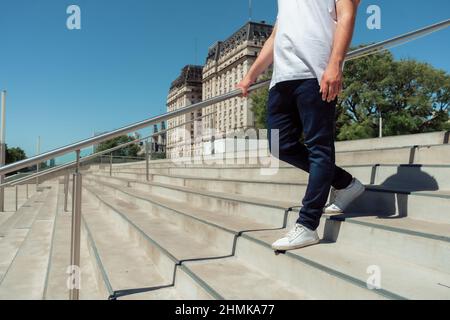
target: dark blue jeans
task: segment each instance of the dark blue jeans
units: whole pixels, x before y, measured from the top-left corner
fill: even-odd
[[[274,152],[270,137],[270,133],[275,129],[279,130],[279,159],[309,173],[309,180],[298,222],[312,230],[317,229],[332,186],[337,189],[344,189],[351,184],[353,177],[343,169],[335,165],[335,135],[336,101],[330,102],[323,101],[320,92],[320,87],[317,79],[306,79],[281,82],[271,89],[269,94],[268,109],[269,144],[272,154]],[[304,143],[300,142],[302,132],[304,137]]]

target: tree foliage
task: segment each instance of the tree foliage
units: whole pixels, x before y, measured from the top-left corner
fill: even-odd
[[[378,134],[380,113],[383,120],[383,136],[390,136],[420,133],[444,130],[448,129],[450,92],[450,77],[445,71],[439,70],[426,63],[410,60],[395,61],[390,51],[347,62],[345,70],[344,89],[340,97],[338,108],[337,124],[338,140],[347,140],[376,137]]]
[[[251,109],[254,114],[255,120],[255,125],[256,129],[267,129],[267,106],[269,91],[267,88],[262,88],[251,94],[250,97],[252,102],[251,105]],[[271,76],[271,69],[270,69],[263,75],[262,75],[259,81],[269,80]]]
[[[24,150],[18,147],[10,148],[9,149],[7,145],[6,148],[6,163],[7,165],[19,161],[26,159],[26,155]]]
[[[96,152],[99,152],[107,150],[132,141],[136,140],[135,138],[125,135],[103,142],[96,147]],[[138,154],[140,150],[140,148],[137,144],[133,144],[119,150],[113,152],[113,156],[128,157],[137,157]]]

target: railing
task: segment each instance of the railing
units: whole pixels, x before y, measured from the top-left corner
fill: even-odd
[[[76,152],[76,161],[57,167],[31,175],[23,179],[8,183],[4,183],[0,185],[2,191],[6,185],[17,185],[33,179],[54,173],[75,168],[73,176],[72,201],[72,227],[71,250],[71,267],[80,267],[80,242],[81,220],[82,188],[82,176],[80,170],[82,163],[126,147],[126,146],[137,143],[148,138],[148,137],[129,142],[108,150],[102,151],[82,159],[80,154],[82,149],[107,141],[119,136],[125,135],[181,115],[233,98],[241,96],[242,92],[239,88],[228,93],[161,115],[94,137],[38,155],[34,157],[1,167],[0,170],[0,177],[12,172],[31,166],[36,165],[43,162],[72,152]],[[352,60],[370,55],[386,50],[391,47],[405,43],[445,28],[450,25],[450,19],[391,39],[349,52],[346,58],[346,61]],[[270,79],[256,84],[250,87],[249,92],[268,87],[270,83]],[[68,170],[65,177],[65,210],[67,210],[67,205],[69,177]],[[79,298],[79,289],[72,289],[70,292],[70,299],[75,300]],[[148,156],[149,150],[147,141],[146,146],[146,166],[147,180],[149,176],[149,165]],[[216,112],[195,119],[182,124],[177,127],[180,127],[216,113]],[[156,133],[152,137],[168,131],[175,128],[169,128],[169,129]],[[112,162],[110,168],[110,174],[112,174]]]
[[[140,138],[120,145],[103,151],[101,151],[80,159],[80,165],[102,157],[108,154],[110,173],[112,176],[113,158],[131,158],[131,157],[113,157],[113,152],[120,150],[129,146],[143,142],[145,142],[145,154],[143,158],[137,158],[133,157],[136,160],[146,161],[146,180],[149,181],[149,163],[151,154],[148,140],[170,131],[184,126],[215,114],[217,112],[213,112],[191,120],[170,128],[162,130],[147,137]],[[64,211],[68,212],[67,203],[68,205],[68,193],[69,189],[68,184],[70,180],[69,175],[69,170],[77,166],[77,161],[74,161],[67,164],[54,167],[45,170],[30,174],[24,177],[5,182],[0,184],[0,188],[11,187],[15,187],[15,210],[18,211],[18,186],[26,183],[26,194],[28,199],[28,182],[34,180],[36,181],[36,186],[37,186],[39,178],[47,176],[51,174],[56,174],[62,171],[66,171],[64,183],[65,187],[64,191],[65,195],[64,200]]]

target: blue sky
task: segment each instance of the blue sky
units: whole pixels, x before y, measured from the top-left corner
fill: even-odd
[[[30,156],[35,155],[37,137],[41,135],[43,152],[92,136],[93,131],[108,131],[165,112],[165,100],[171,81],[175,79],[184,65],[194,63],[203,64],[209,46],[216,41],[227,37],[248,20],[248,0],[175,0],[169,1],[143,0],[0,0],[0,89],[8,89],[7,132],[6,140],[10,147],[19,146]],[[410,0],[362,0],[354,40],[354,45],[381,40],[450,18],[450,0],[430,0],[426,1]],[[413,58],[430,63],[449,72],[450,28],[393,50],[397,58]],[[277,0],[253,0],[253,20],[263,20],[272,23],[276,16]],[[72,4],[80,5],[82,12],[82,30],[71,31],[66,28],[66,8]],[[366,26],[367,15],[366,10],[370,4],[378,4],[382,10],[382,30],[368,30]]]

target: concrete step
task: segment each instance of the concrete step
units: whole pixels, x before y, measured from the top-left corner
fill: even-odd
[[[237,246],[236,257],[259,267],[261,271],[266,272],[273,276],[277,276],[282,280],[294,286],[300,283],[306,292],[315,298],[330,299],[375,299],[379,298],[396,299],[449,299],[450,291],[447,286],[450,280],[448,272],[441,272],[406,262],[395,257],[388,256],[381,252],[370,254],[351,245],[339,241],[334,243],[324,241],[319,245],[289,252],[285,255],[275,256],[270,247],[271,243],[285,234],[286,230],[276,231],[266,231],[246,233],[239,239]],[[373,290],[366,285],[371,276],[370,270],[381,271],[381,289]],[[280,270],[289,270],[289,272],[280,272]],[[350,282],[353,286],[349,287]]]
[[[257,166],[230,166],[219,168],[215,167],[199,168],[180,167],[164,168],[160,169],[156,168],[151,168],[149,178],[153,177],[153,181],[181,185],[185,182],[180,179],[198,180],[202,183],[217,180],[221,182],[231,182],[235,181],[294,184],[303,184],[308,182],[309,175],[301,170],[288,166],[279,168],[277,173],[272,175],[265,175],[263,169]],[[365,184],[373,184],[387,186],[406,188],[411,191],[440,190],[450,189],[450,165],[352,165],[343,168],[359,179]],[[113,176],[122,177],[130,179],[145,180],[146,178],[145,169],[139,169],[122,169],[119,171],[113,170]],[[105,175],[109,175],[109,171],[105,172],[99,171]]]
[[[71,230],[72,217],[71,212],[64,212],[64,186],[60,185],[58,197],[58,208],[54,228],[45,290],[43,299],[48,300],[65,300],[69,299],[69,290],[67,286],[68,275],[67,271],[70,264]],[[88,248],[86,234],[82,231],[81,252],[81,278],[80,299],[85,300],[95,300],[106,299],[109,295],[98,280],[96,270]]]
[[[374,149],[368,149],[367,145],[365,150],[355,151],[338,151],[336,154],[336,160],[339,165],[378,164],[376,163],[389,164],[415,164],[432,165],[449,164],[450,152],[450,145],[446,144],[444,145],[422,146],[392,148]]]
[[[165,249],[177,262],[185,260],[215,258],[230,255],[232,251],[233,234],[204,223],[177,212],[137,198],[129,197],[128,201],[125,201],[121,198],[127,198],[117,192],[105,191],[95,187],[89,186],[85,188],[85,194],[98,202],[99,209],[109,213],[111,217],[117,219],[123,223],[130,223],[147,235],[150,235],[152,239]],[[189,247],[186,247],[185,243],[189,243]],[[210,244],[205,247],[205,243]]]
[[[203,282],[207,281],[207,286],[220,298],[250,298],[254,299],[262,297],[270,297],[273,292],[278,294],[271,297],[279,299],[282,298],[301,299],[305,298],[305,294],[298,289],[290,288],[276,280],[269,278],[257,270],[237,261],[228,267],[220,262],[216,265],[219,269],[215,271],[226,272],[219,268],[226,268],[233,266],[228,272],[229,279],[234,284],[231,286],[221,286],[217,287],[214,283],[209,283],[205,277],[212,274],[207,271],[211,264],[215,265],[214,261],[223,261],[218,257],[201,255],[205,248],[198,250],[197,256],[187,257],[182,262],[184,267],[187,269]],[[149,228],[149,225],[143,225],[136,216],[131,222],[142,230],[178,260],[182,257],[183,248],[189,252],[192,245],[196,248],[196,243],[190,241],[188,237],[181,232],[177,235],[166,234],[166,230],[180,219],[184,220],[188,217],[195,222],[200,219],[199,215],[189,216],[195,212],[189,212],[186,205],[184,207],[185,213],[163,217],[167,212],[161,212],[160,218],[154,221],[153,229]],[[185,225],[186,230],[184,232],[190,234],[202,234],[209,235],[214,232],[219,233],[223,231],[219,225],[211,230],[212,222],[206,220],[201,226]],[[234,237],[229,237],[217,245],[207,239],[204,240],[203,247],[207,247],[221,245],[228,257],[232,255]],[[245,288],[241,287],[241,283],[234,283],[233,278],[234,273],[233,270],[238,270],[243,273],[234,276],[247,284]],[[261,286],[261,279],[264,279],[264,287],[268,290],[257,291],[249,289],[257,285]],[[205,268],[199,267],[191,267],[190,260],[196,260],[195,264],[205,264]],[[102,194],[97,188],[87,187],[87,192]],[[130,202],[138,204],[138,201],[132,200],[133,194],[136,199],[139,195],[134,192],[128,196]],[[109,201],[112,203],[114,198],[118,199],[117,193],[109,197]],[[153,212],[152,208],[147,208],[146,212]],[[137,211],[129,208],[128,213]],[[166,239],[159,234],[162,233],[166,235]],[[166,199],[167,206],[174,204],[173,202],[169,204]],[[225,279],[216,279],[219,283]],[[220,223],[220,219],[216,219],[216,223]],[[123,211],[121,215],[127,215]],[[202,259],[202,263],[196,261]],[[143,294],[145,298],[149,294]],[[116,202],[124,201],[121,199]],[[108,191],[112,194],[112,190]],[[202,270],[206,272],[202,274]],[[174,236],[177,241],[174,241]]]
[[[149,300],[158,299],[183,299],[194,300],[198,299],[202,300],[213,299],[217,295],[213,292],[194,276],[187,273],[182,266],[177,264],[181,263],[157,242],[151,238],[133,222],[129,220],[119,211],[108,206],[109,216],[112,220],[113,224],[119,225],[123,228],[127,228],[127,233],[132,236],[135,241],[139,241],[141,247],[148,251],[147,257],[151,257],[157,269],[147,271],[157,273],[156,277],[160,278],[163,273],[165,278],[173,279],[171,284],[151,287],[142,287],[142,282],[139,282],[140,286],[130,289],[121,290],[115,288],[111,279],[111,274],[108,270],[108,262],[111,258],[107,256],[102,256],[101,248],[98,247],[98,242],[94,242],[94,236],[85,223],[90,240],[91,251],[96,255],[98,271],[108,287],[112,296],[116,299],[145,299]],[[94,202],[92,190],[85,189],[84,196],[89,198]],[[148,274],[146,277],[154,278],[156,276]],[[135,257],[131,260],[127,259],[130,263],[134,261]],[[97,204],[104,207],[105,203],[102,204]],[[105,252],[103,253],[108,255],[111,253]],[[96,200],[101,200],[98,196]],[[103,236],[108,236],[108,232]],[[123,235],[120,232],[118,236]],[[114,262],[112,264],[114,268]]]
[[[44,203],[40,208],[30,228],[25,240],[23,241],[12,262],[0,283],[0,299],[30,299],[35,300],[42,299],[45,288],[45,282],[47,271],[51,244],[54,220],[56,212],[58,185],[52,184]]]
[[[417,134],[366,139],[343,141],[339,141],[335,143],[337,152],[347,151],[380,150],[388,148],[399,148],[419,146],[432,146],[445,144],[449,144],[449,132],[441,131],[443,132],[437,132]],[[259,140],[253,139],[246,141],[239,139],[237,144],[234,139],[216,140],[217,153],[225,149],[227,155],[231,154],[233,155],[248,152],[249,149],[253,154],[257,149],[260,154],[268,149],[268,145],[267,134],[261,134]]]
[[[386,219],[375,217],[357,217],[349,215],[345,215],[333,216],[325,215],[319,228],[318,233],[327,241],[351,245],[361,251],[366,253],[375,255],[381,252],[386,255],[398,258],[409,263],[444,272],[450,271],[450,225],[426,222],[409,218],[391,219]],[[298,211],[289,212],[288,225],[294,225],[298,217]]]
[[[273,182],[242,180],[197,178],[193,177],[183,176],[156,175],[150,177],[152,182],[177,187],[184,187],[193,190],[207,191],[212,190],[216,192],[243,195],[250,197],[267,199],[275,194],[278,201],[291,202],[295,199],[300,202],[300,196],[305,188],[305,183]],[[130,173],[114,173],[113,177],[117,177],[135,181],[146,181],[145,175]]]
[[[379,138],[355,140],[351,141],[342,141],[336,143],[336,149],[339,151],[348,151],[355,150],[374,149],[393,148],[419,146],[429,146],[440,145],[449,143],[449,137],[450,133],[445,131],[437,132],[396,136]]]
[[[25,241],[34,220],[43,204],[49,190],[44,190],[46,191],[37,193],[30,198],[25,205],[20,208],[17,212],[5,214],[5,218],[3,222],[0,226],[0,281],[1,281],[9,268],[23,242]],[[28,221],[28,225],[23,224],[24,220]]]
[[[108,278],[114,291],[123,290],[128,290],[166,285],[170,284],[172,279],[173,268],[167,269],[160,268],[163,266],[152,259],[152,248],[146,243],[139,240],[131,230],[131,227],[125,223],[114,219],[110,212],[106,212],[95,203],[88,195],[84,194],[83,207],[83,217],[87,227],[92,237]]]
[[[450,165],[381,165],[376,167],[376,176],[373,184],[389,187],[394,187],[401,188],[408,191],[425,191],[450,190]]]
[[[26,185],[19,185],[17,191],[18,191],[17,198],[17,207],[20,208],[27,202],[30,197],[31,197],[37,192],[35,183],[28,185],[28,198],[27,195]],[[4,192],[5,192],[4,198],[5,198],[4,208],[6,212],[11,211],[11,212],[16,211],[16,187],[6,187]]]
[[[38,207],[42,204],[48,193],[48,189],[44,189],[42,192],[38,192],[33,195],[17,212],[12,213],[7,213],[7,218],[4,218],[2,223],[0,225],[0,237],[5,237],[8,232],[12,229],[19,228],[25,228],[30,227],[32,222],[34,218],[38,212]]]
[[[101,204],[94,199],[90,193],[85,190],[84,196],[88,203],[83,212],[89,212],[84,216],[85,225],[90,241],[91,252],[96,256],[98,270],[113,298],[120,299],[137,294],[146,294],[147,299],[151,293],[162,288],[173,288],[182,299],[212,299],[211,294],[194,278],[186,273],[177,264],[177,260],[166,251],[162,247],[133,224],[119,216],[116,211],[110,211],[104,212],[97,207]],[[175,281],[175,272],[177,276]]]
[[[411,135],[370,139],[366,139],[351,141],[336,142],[337,160],[341,165],[348,164],[360,164],[366,162],[359,162],[369,160],[370,164],[381,163],[406,163],[411,164],[415,163],[428,164],[448,164],[450,152],[449,143],[449,132],[439,132],[435,133],[430,133]],[[260,140],[260,150],[258,151],[248,147],[242,152],[230,153],[226,155],[215,155],[220,159],[224,159],[228,156],[235,157],[247,157],[251,155],[254,157],[261,157],[268,154],[267,147],[267,139]],[[196,159],[186,158],[188,159],[174,159],[151,161],[152,167],[164,167],[175,162],[180,163],[193,163]],[[137,163],[116,164],[117,167],[127,167],[140,166],[145,167],[142,161]],[[95,165],[96,169],[106,165]]]
[[[448,209],[450,206],[450,191],[434,191],[412,192],[395,187],[373,186],[367,186],[365,193],[345,210],[347,214],[362,216],[373,216],[397,218],[406,217],[436,223],[450,224],[450,213]]]
[[[152,291],[146,292],[127,295],[123,297],[119,297],[118,300],[144,300],[148,301],[153,300],[184,300],[179,295],[178,291],[174,287],[171,287],[167,288],[157,289]]]
[[[198,168],[162,168],[164,169],[153,168],[149,170],[150,175],[162,176],[194,178],[208,180],[214,179],[227,180],[241,180],[259,182],[269,182],[267,181],[285,183],[306,183],[308,178],[307,174],[299,170],[295,170],[292,168],[281,168],[277,169],[277,173],[273,175],[264,175],[262,169],[259,167],[225,167],[223,168],[206,168],[202,169]],[[130,169],[127,171],[113,171],[113,176],[128,178],[146,179],[145,173],[145,169]],[[100,172],[98,174],[109,175],[109,172]]]
[[[120,178],[92,175],[86,176],[88,180],[98,184],[108,183],[115,186],[128,187],[133,192],[140,191],[144,192],[144,196],[154,196],[163,198],[169,201],[175,201],[183,207],[187,204],[197,210],[207,209],[209,211],[217,212],[225,215],[236,216],[249,219],[253,223],[257,221],[262,224],[273,227],[279,227],[283,224],[285,210],[293,206],[293,203],[266,200],[261,198],[254,198],[246,196],[234,194],[227,194],[218,192],[206,191],[195,191],[188,188],[171,186],[162,184],[142,182],[135,182]]]
[[[279,215],[273,211],[266,208],[272,207],[284,209],[298,206],[306,190],[306,184],[250,183],[246,181],[231,181],[211,180],[210,184],[202,180],[200,184],[195,178],[190,182],[188,187],[184,186],[176,186],[176,178],[167,177],[164,181],[170,184],[151,182],[130,180],[126,178],[113,177],[102,175],[89,175],[98,180],[112,183],[118,185],[127,186],[169,199],[175,198],[182,202],[188,201],[200,208],[214,206],[219,210],[239,214],[243,213],[259,212],[258,218],[262,223],[275,224],[280,220],[270,220]],[[356,215],[390,217],[394,216],[407,217],[433,222],[450,224],[450,213],[447,209],[450,205],[450,194],[444,191],[411,192],[398,187],[368,186],[365,194],[358,199],[347,209],[346,213]],[[245,210],[241,207],[237,208],[234,204],[247,203]],[[266,199],[277,199],[277,201],[271,201]],[[263,215],[263,211],[268,213]],[[262,207],[266,207],[264,211]]]
[[[274,277],[261,271],[261,268],[246,263],[234,257],[211,261],[207,261],[187,262],[184,266],[205,282],[224,299],[229,300],[240,300],[244,299],[257,300],[302,300],[310,298],[305,292],[289,283],[277,280],[280,277]]]
[[[321,227],[321,233],[327,239],[359,244],[362,249],[373,251],[383,250],[394,256],[400,256],[404,259],[411,262],[442,270],[450,268],[449,242],[450,236],[450,224],[427,222],[408,218],[392,218],[384,216],[358,216],[358,214],[346,214],[337,216],[325,217]],[[262,224],[256,219],[245,218],[245,212],[241,215],[224,215],[217,211],[211,214],[211,210],[193,207],[189,204],[181,203],[152,195],[148,192],[110,185],[105,183],[102,188],[109,189],[111,194],[122,201],[131,201],[142,208],[154,209],[160,207],[169,210],[168,208],[187,213],[191,216],[199,218],[216,226],[225,228],[230,231],[238,233],[247,230],[258,230],[278,228],[283,225],[284,217],[280,211],[278,224],[271,225],[267,224]],[[298,212],[290,212],[288,221],[291,225],[298,219]],[[152,202],[152,207],[147,205]],[[349,222],[344,224],[342,221]]]
[[[336,162],[340,165],[378,164],[376,163],[391,164],[397,164],[401,163],[410,164],[449,164],[448,160],[450,155],[450,144],[439,145],[407,146],[400,147],[378,146],[378,148],[372,148],[366,145],[354,150],[346,150],[337,146],[336,157]],[[259,159],[263,163],[267,163],[267,158],[270,152],[266,149],[261,149],[257,151],[243,151],[235,153],[219,154],[214,157],[217,163],[230,162],[242,162],[246,161],[250,162],[254,159]],[[176,159],[176,163],[187,163],[200,162],[200,159],[188,159]],[[168,164],[159,163],[155,166],[163,167]],[[217,161],[219,158],[221,161]]]
[[[386,252],[394,256],[402,251],[402,246],[405,251],[402,257],[403,258],[415,250],[421,249],[415,253],[420,257],[412,261],[419,261],[425,257],[421,254],[427,253],[426,250],[434,250],[435,254],[430,254],[424,259],[430,259],[429,264],[439,268],[441,265],[444,270],[448,269],[448,255],[444,254],[448,251],[448,242],[440,243],[433,238],[426,238],[432,234],[427,235],[423,234],[422,237],[418,237],[420,226],[415,224],[416,230],[406,229],[402,230],[401,227],[405,228],[414,224],[410,221],[402,224],[397,223],[397,227],[389,229],[381,224],[371,221],[362,227],[360,223],[345,224],[345,228],[341,225],[341,232],[338,241],[340,245],[345,247],[351,245],[353,241],[358,240],[354,238],[355,229],[361,235],[366,237],[360,246],[352,246],[348,249],[352,252],[358,249],[362,252],[367,252],[365,245],[371,242],[380,242],[369,247],[371,254],[376,254],[382,250],[384,245],[386,245],[385,238],[391,241],[391,249]],[[320,232],[329,238],[332,233],[337,231],[324,230],[331,227],[324,225]],[[123,193],[129,197],[140,197],[139,192],[133,191]],[[195,270],[191,270],[211,286],[220,294],[221,292],[211,283],[205,280],[201,274],[195,273]],[[429,270],[421,266],[407,262],[412,268],[419,267],[426,274]],[[400,298],[390,291],[381,294],[391,298],[395,297]],[[392,257],[385,253],[380,261],[390,260]],[[127,189],[109,184],[111,189]],[[197,219],[201,218],[191,211],[189,214]],[[439,279],[443,279],[442,275],[437,271],[431,269],[431,273],[437,272],[439,275]],[[280,231],[272,231],[279,236],[281,236]],[[216,220],[215,223],[220,228],[220,221]],[[185,212],[190,210],[186,209],[188,205],[184,204]],[[177,218],[175,216],[170,218],[171,222]],[[439,232],[446,233],[443,227]],[[374,295],[379,298],[379,291]],[[368,289],[360,286],[363,291]],[[238,247],[241,240],[238,237]],[[341,294],[341,289],[335,289]],[[168,206],[173,205],[173,202],[166,205]],[[345,236],[341,242],[341,235]],[[200,264],[208,264],[208,262],[203,262]],[[291,214],[290,220],[291,222],[293,217]],[[427,227],[423,226],[422,231]],[[281,233],[287,231],[283,229]],[[189,268],[189,263],[185,265]],[[169,200],[160,200],[164,202]],[[364,253],[368,256],[371,256],[367,253]],[[361,229],[365,226],[365,230]],[[428,245],[425,241],[429,241]],[[361,281],[357,282],[361,285]],[[368,295],[373,296],[372,293]],[[422,249],[421,247],[427,247]],[[206,221],[210,223],[211,221]]]
[[[361,145],[361,149],[349,148],[339,148],[337,145],[336,162],[341,166],[355,165],[396,164],[411,164],[434,165],[450,164],[449,160],[450,156],[450,144],[420,145],[411,144],[404,146],[395,147],[387,145],[383,147],[373,148],[369,145]],[[250,153],[246,152],[235,155],[231,154],[231,159],[218,155],[216,160],[212,161],[208,158],[199,158],[175,159],[152,161],[150,163],[150,167],[162,169],[172,167],[206,167],[257,164],[266,164],[271,162],[267,157],[267,151],[263,150],[258,153]],[[118,170],[123,169],[145,168],[145,161],[133,163],[114,164],[113,168]],[[92,170],[96,171],[103,170],[109,171],[109,164],[91,166]]]
[[[10,212],[12,211],[8,212],[7,211],[5,212],[0,212],[0,226],[6,221],[13,216],[16,212]]]

